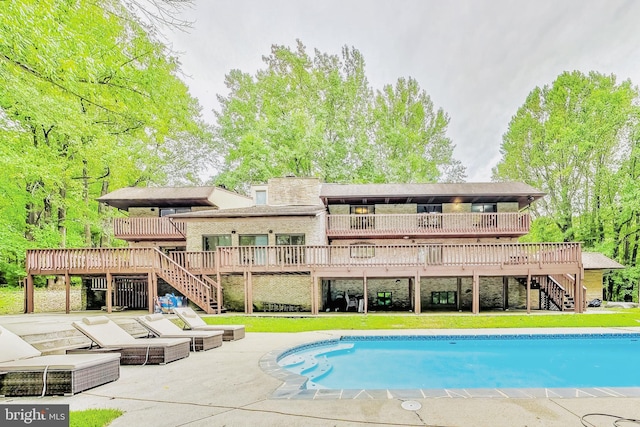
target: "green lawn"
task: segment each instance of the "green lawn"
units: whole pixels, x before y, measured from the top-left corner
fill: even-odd
[[[513,314],[509,313],[473,315],[456,313],[437,315],[428,314],[414,315],[375,314],[341,315],[330,314],[315,316],[263,316],[227,315],[206,317],[205,321],[210,324],[244,324],[247,332],[295,332],[325,330],[365,330],[388,329],[416,329],[513,328],[564,327],[609,327],[640,326],[640,309],[627,309],[611,313],[574,314],[570,313],[559,314]]]
[[[70,411],[69,427],[102,427],[107,426],[115,419],[122,415],[122,411],[114,409],[87,409],[89,410],[77,411]]]
[[[24,291],[19,288],[0,286],[0,315],[5,314],[18,314],[24,312]]]

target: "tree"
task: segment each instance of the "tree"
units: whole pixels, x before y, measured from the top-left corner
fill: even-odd
[[[442,111],[434,112],[431,101],[413,79],[398,81],[397,92],[390,90],[375,97],[365,75],[365,60],[357,49],[343,47],[340,57],[315,51],[313,58],[308,55],[303,44],[299,41],[295,51],[283,46],[273,46],[270,55],[264,58],[267,67],[254,76],[234,70],[225,77],[230,93],[227,97],[218,96],[221,107],[216,116],[215,136],[222,158],[217,182],[229,188],[242,189],[252,182],[263,182],[271,177],[292,174],[300,176],[315,176],[327,182],[387,182],[408,179],[415,181],[432,181],[440,179],[461,179],[464,169],[451,158],[452,144],[445,135],[448,119]],[[403,114],[403,101],[411,121],[395,120]]]
[[[547,197],[540,202],[537,214],[542,215],[536,221],[545,221],[536,228],[541,236],[561,236],[564,241],[582,241],[585,248],[602,252],[627,266],[627,270],[609,276],[608,295],[612,298],[619,298],[637,288],[640,271],[637,266],[640,240],[640,195],[637,184],[640,173],[638,166],[638,145],[640,138],[638,101],[639,91],[629,80],[618,83],[615,76],[596,73],[564,72],[551,85],[533,89],[510,123],[501,147],[502,158],[493,172],[495,180],[521,180],[548,193]]]
[[[116,0],[88,1],[84,0],[6,2],[0,14],[0,144],[6,151],[0,158],[0,168],[8,173],[2,189],[2,199],[13,202],[0,205],[0,228],[11,231],[0,237],[0,259],[22,260],[25,247],[87,246],[100,244],[105,212],[99,212],[95,198],[114,188],[145,183],[165,183],[171,180],[183,180],[196,175],[198,162],[185,166],[179,177],[168,176],[175,161],[177,141],[189,141],[189,146],[205,149],[209,143],[207,129],[201,120],[199,107],[177,75],[178,62],[168,56],[164,46],[151,38],[134,17]]]
[[[593,72],[588,75],[577,72],[564,72],[551,85],[533,89],[510,123],[501,147],[502,159],[493,171],[494,179],[501,180],[507,179],[524,181],[548,193],[548,197],[541,202],[539,213],[552,216],[563,234],[565,242],[576,239],[575,219],[585,213],[602,212],[601,208],[606,199],[603,195],[611,190],[612,178],[621,166],[619,153],[625,153],[629,143],[627,138],[630,128],[634,125],[633,102],[638,93],[628,81],[617,85],[615,76],[606,76]]]

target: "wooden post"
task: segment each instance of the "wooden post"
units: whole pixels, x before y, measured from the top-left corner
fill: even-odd
[[[414,281],[414,313],[416,314],[420,314],[421,312],[421,278],[419,272],[416,272],[416,273]]]
[[[253,290],[252,275],[251,271],[247,271],[248,293],[248,297],[247,295],[248,303],[248,314],[253,314]]]
[[[70,288],[71,283],[70,282],[70,277],[67,269],[64,276],[65,284],[65,313],[68,314],[70,313],[70,301],[71,297]]]
[[[583,313],[585,304],[583,291],[582,280],[582,274],[580,270],[578,270],[575,276],[574,291],[574,305],[575,303],[574,311],[577,313]]]
[[[528,270],[526,286],[526,302],[527,314],[531,314],[531,306],[530,308],[531,302],[531,272],[532,271]]]
[[[363,275],[363,282],[364,310],[364,314],[368,313],[368,288],[366,272]]]
[[[480,289],[479,282],[479,276],[474,270],[472,281],[472,314],[479,314],[480,310],[480,302],[479,293]]]
[[[461,305],[462,284],[462,279],[461,277],[457,277],[457,284],[456,282],[457,288],[456,303],[456,307],[458,311],[461,311],[462,306]]]
[[[147,295],[148,303],[148,310],[150,314],[154,314],[154,309],[155,297],[158,289],[154,285],[154,278],[153,280],[154,272],[147,272],[147,281],[148,281],[147,285],[148,297]]]
[[[509,280],[508,276],[503,276],[503,310],[506,310],[505,311],[509,309],[509,288],[508,283],[509,285]]]
[[[248,285],[247,281],[248,283],[247,271],[243,272],[244,295],[244,310],[245,314],[248,314]]]
[[[109,313],[113,312],[112,311],[112,302],[113,304],[112,297],[112,276],[110,272],[107,272],[106,275],[107,286],[106,297],[106,304],[107,308],[106,312]]]
[[[214,257],[216,269],[216,280],[218,285],[217,290],[216,296],[217,302],[217,314],[222,314],[222,289],[220,269],[221,261],[221,252],[217,248]]]
[[[25,293],[25,313],[34,313],[34,288],[33,275],[28,274],[26,278]]]

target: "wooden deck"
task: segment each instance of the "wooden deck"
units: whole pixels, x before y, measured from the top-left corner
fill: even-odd
[[[327,215],[326,235],[331,238],[378,237],[395,237],[399,236],[418,237],[459,237],[506,236],[515,237],[524,235],[529,232],[530,224],[530,217],[528,213],[515,212],[511,213],[458,213],[400,214],[339,215]]]
[[[312,275],[315,284],[319,278],[411,277],[419,281],[420,277],[472,277],[475,284],[480,276],[514,276],[527,277],[529,284],[532,276],[549,276],[554,278],[553,293],[564,292],[576,301],[576,311],[582,311],[584,293],[576,291],[580,286],[582,274],[580,243],[477,243],[471,244],[386,245],[265,246],[220,247],[216,252],[174,252],[167,256],[154,248],[72,249],[28,250],[26,267],[28,279],[35,275],[75,275],[88,276],[124,274],[148,274],[152,284],[155,276],[162,278],[202,307],[208,307],[212,300],[222,301],[221,288],[216,281],[202,277],[230,274],[243,274],[248,275],[270,273],[306,273]],[[475,302],[473,312],[479,312],[479,302]],[[317,312],[317,301],[312,305]],[[479,289],[474,288],[474,293],[479,294]]]
[[[114,225],[114,237],[129,241],[151,241],[155,240],[178,241],[186,240],[186,224],[184,223],[175,221],[167,217],[151,217],[147,218],[143,217],[137,218],[115,218],[113,223]]]

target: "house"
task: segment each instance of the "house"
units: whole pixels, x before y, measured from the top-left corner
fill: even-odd
[[[114,220],[114,236],[130,243],[128,248],[29,250],[27,256],[27,311],[34,309],[28,298],[35,274],[52,274],[82,277],[95,294],[103,293],[107,310],[138,294],[138,304],[152,310],[156,295],[167,289],[185,297],[209,313],[220,312],[223,308],[250,313],[257,311],[303,311],[315,314],[327,311],[402,311],[418,313],[439,310],[472,312],[515,309],[584,311],[585,304],[584,273],[580,243],[517,243],[517,239],[530,231],[529,205],[545,194],[525,184],[512,182],[431,184],[329,184],[314,178],[283,177],[252,187],[250,198],[215,187],[173,189],[127,188],[102,196],[99,201],[130,213],[128,217]]]

